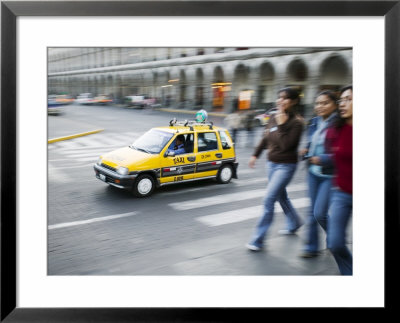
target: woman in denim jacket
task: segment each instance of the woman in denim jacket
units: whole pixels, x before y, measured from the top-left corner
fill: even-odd
[[[325,151],[325,138],[327,130],[330,127],[337,116],[337,106],[335,94],[332,91],[326,90],[318,94],[315,103],[315,111],[317,116],[310,120],[307,133],[308,140],[307,147],[300,152],[303,157],[308,162],[308,180],[309,194],[311,201],[311,207],[309,216],[307,222],[307,233],[306,244],[303,251],[300,256],[306,258],[316,257],[319,253],[319,232],[318,223],[326,232],[327,228],[327,216],[332,185],[333,171],[333,165],[332,156]]]

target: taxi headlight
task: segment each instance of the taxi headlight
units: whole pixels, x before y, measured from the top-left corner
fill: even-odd
[[[101,165],[102,163],[102,158],[100,157],[97,161],[97,165]]]
[[[127,175],[129,173],[129,169],[125,167],[120,166],[120,167],[117,168],[117,173],[121,175]]]

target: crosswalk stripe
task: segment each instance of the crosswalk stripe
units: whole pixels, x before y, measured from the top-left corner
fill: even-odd
[[[262,182],[268,183],[267,182],[265,178],[260,178],[256,179],[250,178],[251,179],[241,180],[236,180],[232,181],[229,185],[231,185],[237,187],[245,186],[255,184]],[[187,189],[185,189],[185,193],[208,190],[207,191],[215,189],[216,190],[220,190],[220,186],[218,185],[213,185],[215,186],[198,187]],[[162,193],[162,196],[176,195],[180,195],[183,193],[180,191],[175,191],[171,192],[166,192]]]
[[[122,134],[125,138],[129,140],[130,144],[132,142],[136,139],[140,137],[140,136],[144,134],[144,132],[126,132]]]
[[[72,166],[67,166],[53,167],[53,168],[58,170],[69,169],[74,169],[88,167],[93,167],[93,162],[87,164],[83,164]],[[68,177],[68,181],[70,180]]]
[[[86,137],[81,137],[76,139],[76,142],[82,144],[86,146],[98,147],[102,146],[102,142],[97,138],[92,138],[88,136]]]
[[[201,207],[227,203],[234,201],[236,202],[256,198],[263,197],[266,192],[265,188],[261,189],[253,190],[243,192],[239,192],[227,194],[218,195],[210,197],[193,200],[173,203],[167,204],[171,207],[176,210],[181,211],[199,208]],[[302,191],[307,187],[303,184],[300,184],[287,187],[287,192]]]
[[[107,135],[109,136],[103,136],[98,140],[100,141],[102,145],[107,146],[122,145],[126,142],[125,141],[120,139],[120,135],[119,137],[115,137],[111,135]]]
[[[93,223],[97,222],[106,221],[122,218],[132,216],[138,213],[136,212],[132,212],[128,213],[114,215],[95,218],[94,218],[87,220],[78,221],[63,223],[51,225],[48,226],[49,231],[50,230],[64,228],[68,227],[81,225]]]
[[[240,167],[241,163],[239,163],[238,176],[244,175],[257,173],[258,172],[259,174],[259,170],[250,168],[244,169],[242,170]],[[260,175],[265,176],[265,171],[264,173],[260,173]]]
[[[52,163],[49,162],[48,165],[48,173],[51,178],[53,182],[62,183],[68,183],[72,181],[73,180],[69,177],[63,172],[59,170],[55,167],[53,167]]]
[[[86,157],[82,158],[78,158],[76,159],[80,162],[90,162],[90,161],[94,163],[96,160],[97,162],[97,160],[100,155],[95,155],[97,156]]]
[[[72,158],[89,157],[97,157],[97,158],[102,154],[104,154],[104,150],[96,150],[98,151],[85,152],[77,153],[79,152],[74,152],[70,154],[68,154],[68,157]]]
[[[48,144],[51,145],[56,145],[57,149],[74,148],[79,148],[84,147],[81,144],[73,140],[68,140],[70,141],[63,141],[52,144]]]
[[[98,149],[103,148],[102,154],[105,150],[115,149],[130,145],[134,141],[143,133],[141,132],[126,132],[121,134],[117,133],[108,133],[96,134],[92,136],[88,137],[82,137],[73,139],[66,141],[49,144],[48,148],[52,150],[55,149],[63,151],[75,150]]]
[[[261,205],[254,206],[225,212],[198,217],[195,220],[212,227],[234,223],[240,222],[254,218],[262,216],[263,206]],[[297,209],[308,207],[310,204],[309,198],[300,198],[296,199],[291,199],[291,202],[294,208]],[[276,209],[275,212],[278,213],[282,213],[283,211],[278,202],[275,204]]]
[[[251,184],[261,183],[265,183],[266,186],[267,182],[267,179],[262,177],[258,178],[251,178],[238,180],[234,182],[235,184],[235,186],[243,186]]]
[[[101,151],[101,153],[108,152],[114,149],[124,147],[119,144],[118,145],[110,146],[98,147],[100,146],[93,147],[85,146],[75,147],[77,148],[69,147],[65,147],[59,150],[61,153],[66,154],[74,153],[74,152],[78,153],[82,151],[88,152],[89,151]]]

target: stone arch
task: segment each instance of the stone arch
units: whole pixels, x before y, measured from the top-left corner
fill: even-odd
[[[349,81],[350,69],[345,59],[341,55],[333,54],[323,60],[320,66],[320,90],[325,89],[329,89],[335,91],[339,91],[342,86],[346,85]]]
[[[247,87],[248,85],[249,76],[250,70],[249,72],[249,67],[242,63],[240,63],[235,67],[234,72],[234,82],[235,88],[239,89],[239,90]]]
[[[290,62],[287,68],[287,78],[289,82],[294,83],[301,83],[306,81],[308,76],[308,69],[306,64],[303,59],[299,58],[296,58]]]
[[[218,66],[215,67],[213,73],[213,83],[220,83],[224,82],[224,72],[222,67],[218,65]]]

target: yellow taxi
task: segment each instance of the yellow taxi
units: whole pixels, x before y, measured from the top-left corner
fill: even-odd
[[[146,197],[152,194],[155,188],[165,185],[214,178],[220,183],[225,184],[229,183],[232,178],[237,178],[237,172],[238,164],[236,160],[235,149],[230,134],[226,129],[215,126],[210,122],[182,121],[170,120],[169,126],[153,128],[141,136],[130,146],[118,149],[109,153],[102,155],[94,166],[95,177],[108,184],[119,188],[132,190],[136,197]]]

